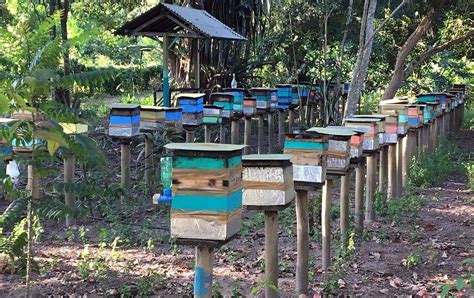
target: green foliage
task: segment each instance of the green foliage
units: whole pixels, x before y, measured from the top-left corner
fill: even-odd
[[[425,187],[431,186],[440,181],[442,181],[450,174],[458,172],[462,172],[463,169],[460,160],[461,155],[457,146],[452,142],[442,141],[433,154],[425,154],[413,159],[409,176],[409,183],[414,186]]]
[[[241,231],[240,233],[242,237],[246,237],[248,235],[253,232],[255,232],[263,226],[264,222],[264,216],[262,212],[260,212],[255,214],[251,219],[243,221]]]
[[[251,288],[251,295],[255,296],[259,295],[263,293],[267,287],[274,291],[278,293],[280,291],[279,290],[276,285],[272,283],[272,282],[265,278],[263,278],[259,280],[255,286]]]
[[[399,198],[394,199],[387,202],[380,200],[376,201],[375,207],[377,206],[376,212],[382,216],[388,217],[396,222],[401,222],[401,220],[405,220],[412,221],[418,219],[418,212],[425,202],[425,198],[422,196],[413,193],[409,191]]]
[[[417,266],[421,264],[422,260],[422,256],[421,249],[419,248],[417,248],[415,252],[409,254],[406,258],[406,262],[405,264],[406,268],[410,269]]]

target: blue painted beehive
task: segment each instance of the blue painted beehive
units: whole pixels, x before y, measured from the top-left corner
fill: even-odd
[[[243,145],[212,144],[173,143],[165,145],[166,149],[172,153],[172,190],[173,198],[171,208],[171,236],[181,239],[193,239],[225,241],[240,231],[242,204],[242,153]]]
[[[292,86],[289,84],[278,84],[280,85],[276,85],[277,91],[278,106],[277,106],[279,110],[284,110],[289,109],[290,106],[292,102]]]
[[[242,114],[243,112],[243,103],[244,99],[245,89],[241,88],[226,88],[222,90],[226,93],[229,93],[233,95],[233,107],[232,107],[234,114]]]
[[[350,87],[350,83],[345,83],[343,84],[342,93],[344,94],[348,94],[349,89]]]
[[[202,124],[203,112],[204,103],[204,99],[205,93],[184,93],[177,96],[178,107],[182,108],[182,124],[188,126],[198,126]]]
[[[110,106],[109,129],[108,134],[113,137],[130,138],[138,135],[140,130],[140,106],[136,104],[112,104]]]
[[[256,102],[256,106],[257,110],[270,112],[271,110],[276,108],[276,89],[267,88],[263,88],[257,87],[259,88],[252,88],[251,91],[253,96],[251,97],[255,98]],[[274,99],[272,98],[274,95]]]
[[[233,115],[233,109],[234,97],[232,94],[228,93],[212,93],[210,96],[210,103],[215,106],[222,107],[222,117],[228,119]]]
[[[424,93],[426,94],[421,94],[417,95],[417,103],[421,103],[430,105],[429,112],[431,113],[430,118],[430,120],[442,114],[442,98],[446,99],[446,97],[441,95],[440,93]]]
[[[223,108],[218,106],[212,105],[206,105],[204,106],[203,119],[203,123],[206,124],[218,124],[222,123],[222,112]]]

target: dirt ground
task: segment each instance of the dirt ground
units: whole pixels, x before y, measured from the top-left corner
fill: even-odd
[[[414,223],[407,219],[397,223],[387,218],[378,218],[361,239],[356,239],[354,255],[340,262],[328,272],[321,272],[321,246],[317,227],[310,243],[311,294],[318,297],[324,289],[329,289],[336,295],[378,296],[383,295],[434,295],[442,291],[441,284],[452,284],[454,289],[458,278],[470,279],[474,266],[474,203],[473,194],[467,187],[467,177],[456,174],[449,177],[434,187],[415,190],[427,199]],[[62,223],[50,221],[43,223],[44,234],[41,240],[34,245],[34,255],[40,269],[33,276],[33,296],[64,295],[107,295],[111,296],[148,294],[153,295],[192,295],[193,283],[194,248],[170,244],[166,240],[167,230],[158,230],[154,247],[141,246],[112,248],[112,242],[101,248],[97,236],[100,228],[115,229],[116,227],[101,220],[87,218],[78,222],[87,232],[87,239],[79,239],[79,230],[65,230]],[[261,214],[253,211],[245,213],[243,234],[218,250],[215,255],[214,276],[214,288],[223,295],[230,296],[260,294],[263,277],[263,257],[264,235]],[[296,240],[295,220],[290,209],[280,216],[279,248],[280,274],[278,287],[282,296],[294,296],[295,286]],[[25,296],[24,278],[16,274],[0,274],[0,297]],[[456,138],[462,150],[471,154],[474,147],[474,131],[464,131]],[[143,212],[143,218],[149,217],[157,211],[150,203]],[[460,294],[467,296],[474,295],[471,284],[466,284]],[[337,207],[339,199],[338,182],[333,191],[333,206]],[[81,276],[81,267],[85,262],[92,273],[87,277]],[[338,220],[336,214],[332,223],[333,235],[337,237]],[[334,238],[332,256],[336,255],[336,240]],[[163,216],[161,221],[165,226],[167,217]],[[75,234],[74,240],[69,236]]]

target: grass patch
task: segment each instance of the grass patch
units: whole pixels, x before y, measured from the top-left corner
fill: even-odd
[[[409,191],[401,197],[388,201],[384,201],[381,196],[377,196],[374,206],[376,213],[384,217],[388,217],[399,224],[403,219],[407,219],[414,220],[418,218],[418,212],[425,203],[425,197],[415,194]]]
[[[468,106],[470,107],[465,108],[463,121],[462,126],[465,129],[473,130],[474,128],[474,107]]]
[[[463,166],[460,159],[461,155],[459,148],[451,142],[446,141],[442,141],[434,153],[426,155],[422,155],[416,158],[414,158],[410,169],[409,182],[412,186],[421,187],[429,187],[440,181],[444,180],[449,175],[457,172],[459,173],[464,171]]]

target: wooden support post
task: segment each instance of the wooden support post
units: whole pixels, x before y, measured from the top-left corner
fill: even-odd
[[[355,189],[355,225],[358,235],[362,235],[363,230],[364,212],[364,184],[365,168],[365,164],[363,160],[356,166]]]
[[[429,147],[428,151],[431,153],[433,153],[435,151],[436,147],[437,131],[436,126],[437,128],[437,120],[434,120],[431,125],[430,127],[429,138]]]
[[[263,132],[264,122],[264,118],[262,114],[259,114],[258,117],[258,154],[263,154]]]
[[[350,187],[351,175],[350,171],[341,177],[340,201],[340,230],[343,249],[347,248],[348,241],[349,221],[349,197]]]
[[[308,277],[309,255],[309,240],[308,217],[308,190],[296,190],[296,204],[297,236],[297,254],[296,277],[296,290],[298,296],[308,294]]]
[[[299,126],[300,128],[304,127],[305,123],[305,106],[303,104],[303,100],[300,96],[299,114]]]
[[[204,142],[206,143],[210,143],[211,141],[211,133],[210,126],[208,125],[204,125]]]
[[[401,196],[403,192],[402,182],[403,176],[402,178],[403,164],[403,146],[402,142],[403,142],[402,138],[399,138],[397,144],[397,152],[396,156],[397,162],[397,177],[396,179],[397,183],[396,192],[396,196],[399,197]]]
[[[288,131],[291,133],[292,132],[294,127],[295,111],[292,109],[290,109],[289,112],[288,129]]]
[[[244,154],[250,154],[250,148],[251,130],[251,119],[250,117],[246,117],[245,119],[244,134],[244,145],[246,145],[248,146],[244,148]]]
[[[268,147],[269,145],[268,153],[271,154],[274,152],[275,143],[274,142],[274,113],[268,113],[267,121],[268,123]]]
[[[170,107],[170,102],[169,81],[169,69],[168,65],[169,61],[169,53],[168,49],[169,45],[169,37],[165,34],[163,35],[162,50],[162,73],[163,99],[163,103],[165,107]]]
[[[285,124],[286,112],[282,110],[278,110],[278,143],[280,148],[283,149],[284,140],[285,134]]]
[[[396,144],[389,144],[388,149],[388,173],[387,194],[387,199],[390,200],[396,197],[396,193],[397,181],[396,183],[397,176],[396,169],[397,171],[396,154]]]
[[[199,39],[193,39],[194,49],[193,53],[194,67],[194,81],[195,79],[194,86],[197,89],[201,88],[200,87],[200,62],[199,43],[200,43]]]
[[[206,246],[197,246],[196,249],[195,271],[194,284],[194,297],[212,297],[213,268],[214,256],[214,249],[210,247]]]
[[[194,130],[186,130],[186,143],[194,143],[194,139],[195,135]]]
[[[219,125],[220,132],[219,135],[220,143],[222,144],[226,144],[226,137],[225,130],[225,126],[224,122]]]
[[[388,146],[382,146],[379,157],[379,176],[378,191],[383,194],[387,189],[387,181],[388,161]]]
[[[417,155],[421,155],[423,151],[423,141],[424,137],[423,134],[424,130],[423,127],[419,127],[417,130]]]
[[[310,122],[311,126],[316,126],[317,117],[316,116],[316,106],[314,103],[311,105],[310,116]]]
[[[128,190],[128,189],[130,185],[130,140],[122,140],[121,145],[121,187],[124,189]]]
[[[423,153],[425,153],[429,152],[429,144],[430,128],[432,124],[425,124],[423,127]]]
[[[153,181],[154,165],[153,146],[153,142],[150,138],[145,135],[145,146],[144,150],[145,160],[145,182],[148,188],[149,188],[153,185]]]
[[[376,158],[376,154],[371,155],[367,156],[367,176],[366,189],[365,212],[365,222],[368,224],[372,223],[375,219],[375,213],[373,208],[374,200],[374,195],[376,188],[376,164],[377,166]]]
[[[74,183],[75,161],[75,155],[71,153],[66,156],[64,160],[64,172],[65,194],[65,205],[69,208],[74,209],[76,204],[75,202]],[[74,226],[76,223],[75,218],[71,215],[66,215],[66,226],[69,227]]]
[[[231,121],[231,143],[234,144],[238,144],[239,142],[239,120],[234,119],[234,120]]]
[[[273,289],[278,287],[278,211],[264,211],[265,223],[265,275],[267,284],[265,288],[265,297],[278,297],[278,292]]]
[[[330,229],[331,195],[333,184],[333,179],[326,179],[325,183],[323,187],[322,196],[321,221],[322,233],[322,269],[327,270],[331,263],[330,250],[331,234]]]

